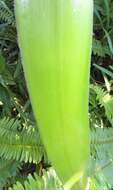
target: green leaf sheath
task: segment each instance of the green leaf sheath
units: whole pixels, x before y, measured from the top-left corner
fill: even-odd
[[[15,10],[21,55],[29,91],[33,107],[40,131],[44,143],[49,157],[51,161],[62,181],[65,182],[79,171],[83,169],[89,154],[89,140],[88,117],[89,77],[92,32],[93,4],[92,0],[19,0],[15,0]]]

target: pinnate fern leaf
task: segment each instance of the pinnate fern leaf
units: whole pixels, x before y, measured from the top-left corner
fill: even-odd
[[[39,177],[35,172],[34,175],[35,176],[29,175],[27,179],[24,183],[24,185],[23,185],[19,182],[16,183],[13,188],[9,188],[9,190],[54,190],[52,189],[57,190],[63,190],[63,186],[62,185],[58,179],[54,174],[52,170],[52,173],[51,171],[49,172],[44,172],[44,173],[43,177]]]
[[[0,20],[9,24],[14,25],[15,25],[14,15],[12,11],[8,8],[7,4],[2,0],[0,2]]]
[[[38,131],[35,127],[31,126],[30,126],[27,128],[22,129],[20,122],[17,120],[6,118],[5,118],[0,121],[0,156],[6,159],[11,160],[9,159],[20,161],[37,163],[41,160],[43,153],[43,149]],[[21,132],[20,129],[21,129],[23,130]]]
[[[113,171],[113,128],[93,128],[91,131],[91,162],[93,166],[93,170],[92,174],[96,182],[101,189],[103,189],[107,190],[112,188],[113,186],[113,181],[112,177]]]

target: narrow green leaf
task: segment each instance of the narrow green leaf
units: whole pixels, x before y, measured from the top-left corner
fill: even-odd
[[[112,78],[113,78],[113,73],[107,69],[104,68],[96,64],[92,64],[101,71],[106,74]]]
[[[58,1],[48,0],[35,1],[27,0],[15,0],[15,10],[21,55],[24,67],[27,82],[34,111],[48,155],[53,165],[64,183],[77,172],[84,170],[84,166],[89,154],[89,141],[88,108],[89,80],[90,60],[92,37],[93,7],[93,1],[89,0],[85,1],[81,0],[56,0]]]

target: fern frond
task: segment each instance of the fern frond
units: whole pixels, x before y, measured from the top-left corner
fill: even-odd
[[[16,32],[11,26],[3,24],[1,24],[0,27],[0,40],[5,41],[9,41],[13,43],[17,43]]]
[[[43,153],[43,149],[38,131],[33,126],[29,126],[29,127],[23,129],[19,121],[18,120],[3,118],[0,122],[0,156],[9,160],[14,160],[28,162],[38,163],[41,159],[44,152]],[[22,131],[20,133],[20,129],[22,129]]]
[[[113,127],[113,96],[111,95],[101,87],[98,85],[94,85],[96,86],[92,85],[92,89],[94,90],[96,94],[96,98],[101,106],[102,107],[104,107],[106,116],[107,116],[107,118]]]
[[[45,172],[42,178],[40,177],[35,173],[34,172],[34,176],[29,175],[27,180],[23,183],[25,184],[23,185],[19,182],[16,183],[13,188],[9,188],[9,190],[54,190],[52,189],[57,190],[63,190],[63,188],[61,184],[57,178],[56,176],[51,175],[51,172]]]
[[[11,11],[3,0],[1,0],[0,3],[0,14],[1,12],[0,17],[0,21],[3,21],[14,26],[15,24],[14,15],[12,11]]]
[[[99,102],[99,104],[103,105],[103,96],[104,98],[107,94],[107,93],[103,88],[98,85],[91,85],[91,88],[95,91],[96,95],[96,100],[100,101]]]
[[[108,46],[102,45],[101,41],[94,38],[93,41],[93,54],[101,57],[105,57],[107,55],[111,56],[110,50],[109,50]]]
[[[97,183],[101,184],[101,189],[111,189],[113,186],[113,181],[112,177],[113,171],[113,128],[93,128],[91,131],[91,162],[93,166],[93,170],[92,174]]]

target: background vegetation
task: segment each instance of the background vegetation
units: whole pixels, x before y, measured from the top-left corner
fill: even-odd
[[[0,190],[12,189],[17,190],[29,189],[36,190],[36,189],[43,190],[43,189],[50,190],[62,190],[63,188],[54,171],[50,166],[52,166],[48,159],[35,122],[24,76],[17,39],[17,34],[14,13],[14,4],[13,0],[0,0]],[[110,0],[94,0],[94,23],[93,42],[92,61],[91,65],[90,90],[89,113],[91,134],[91,143],[90,148],[91,152],[90,161],[90,166],[88,170],[89,180],[91,190],[111,190],[113,187],[113,63],[113,21],[113,2]]]

